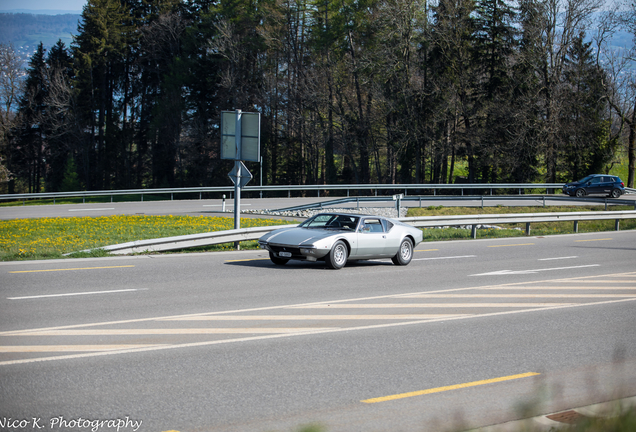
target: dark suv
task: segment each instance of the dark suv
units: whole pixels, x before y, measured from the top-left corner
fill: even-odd
[[[599,194],[609,196],[614,198],[618,198],[625,193],[625,189],[624,184],[619,177],[611,175],[606,175],[592,174],[578,181],[565,184],[563,187],[563,193],[571,196],[582,197],[589,195],[597,195]]]

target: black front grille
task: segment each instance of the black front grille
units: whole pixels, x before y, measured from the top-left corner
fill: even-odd
[[[289,252],[292,254],[292,258],[305,258],[303,257],[305,256],[300,253],[300,249],[297,247],[286,246],[271,244],[270,242],[269,246],[271,251],[276,253],[277,255],[281,252]]]

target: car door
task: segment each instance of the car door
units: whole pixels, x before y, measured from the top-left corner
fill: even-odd
[[[600,186],[600,192],[598,193],[603,193],[604,195],[608,195],[611,193],[614,183],[613,178],[609,176],[603,176],[602,179]]]
[[[601,181],[602,177],[598,176],[592,178],[585,187],[587,195],[594,194],[599,194],[603,193],[601,185],[602,185]]]
[[[386,234],[380,219],[376,217],[369,217],[362,220],[359,226],[357,236],[358,243],[356,251],[356,258],[370,258],[386,256],[385,254],[386,244]]]

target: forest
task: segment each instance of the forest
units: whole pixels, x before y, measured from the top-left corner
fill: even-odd
[[[41,43],[24,70],[10,45],[0,45],[0,193],[230,185],[231,161],[220,159],[220,112],[236,110],[261,113],[262,184],[306,184],[560,182],[610,170],[620,160],[628,160],[627,185],[633,187],[636,131],[636,77],[632,74],[634,47],[612,47],[611,35],[620,30],[636,33],[636,5],[587,0],[216,0],[88,0],[69,47],[61,41],[47,50]],[[259,163],[246,163],[258,181]]]

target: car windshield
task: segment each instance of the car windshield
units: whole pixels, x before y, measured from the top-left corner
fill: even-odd
[[[589,181],[594,177],[591,175],[588,176],[580,180],[579,179],[579,183],[584,183]]]
[[[327,214],[319,214],[299,224],[299,227],[314,229],[334,229],[355,230],[357,226],[359,218],[354,216]]]

